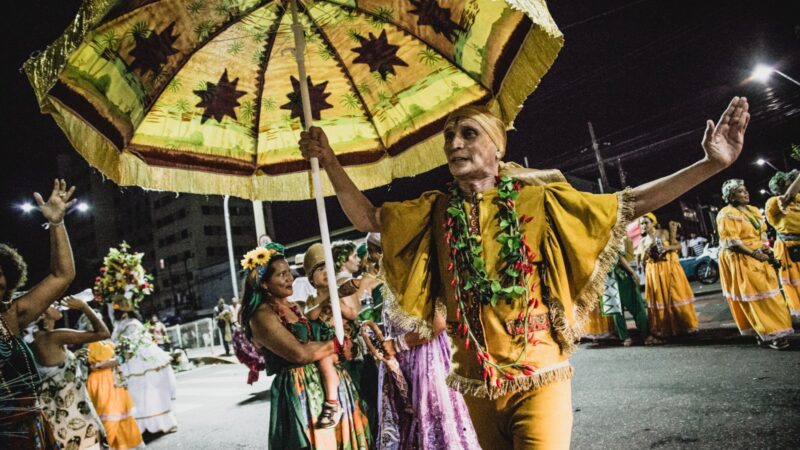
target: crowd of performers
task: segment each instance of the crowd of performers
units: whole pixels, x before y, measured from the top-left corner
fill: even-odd
[[[773,196],[767,200],[763,212],[751,204],[748,191],[742,179],[730,179],[722,185],[722,199],[727,204],[716,216],[720,248],[719,267],[722,290],[736,324],[742,335],[755,336],[758,345],[777,350],[789,348],[787,337],[794,334],[792,320],[800,317],[800,213],[798,170],[777,172],[768,184]],[[673,337],[689,335],[698,330],[698,320],[694,305],[695,298],[684,271],[678,261],[677,223],[671,222],[668,230],[660,228],[656,216],[649,212],[640,218],[641,241],[635,251],[621,247],[619,262],[609,274],[599,308],[590,313],[584,336],[593,340],[595,346],[598,340],[616,336],[627,346],[633,345],[624,316],[624,310],[631,314],[645,345],[661,344]],[[645,292],[643,298],[638,287],[639,279],[631,264],[634,260],[645,269]],[[773,246],[768,245],[767,223],[777,231]]]
[[[169,355],[159,348],[138,317],[137,304],[152,288],[149,277],[141,266],[142,254],[130,253],[124,244],[108,253],[95,284],[95,300],[108,306],[107,320],[113,327],[112,333],[99,312],[91,308],[84,299],[76,297],[61,298],[75,276],[74,262],[64,220],[65,211],[71,206],[74,188],[68,189],[64,180],[55,180],[52,193],[46,203],[38,193],[35,198],[48,224],[50,237],[51,272],[25,292],[17,290],[26,283],[27,266],[17,251],[8,245],[0,244],[0,408],[0,449],[132,449],[144,447],[142,432],[163,433],[177,431],[177,420],[174,413],[175,379]],[[81,312],[78,329],[54,327],[67,309]],[[22,338],[26,328],[34,329],[29,342]]]
[[[374,206],[351,181],[330,149],[323,130],[315,127],[303,133],[299,144],[304,157],[319,157],[351,222],[367,234],[365,249],[350,242],[333,243],[335,285],[327,279],[322,246],[315,243],[305,253],[303,266],[310,294],[300,296],[282,245],[273,242],[251,251],[240,261],[246,280],[235,312],[221,304],[213,316],[239,359],[250,368],[248,383],[256,381],[261,370],[272,376],[268,439],[272,449],[569,449],[572,425],[571,380],[573,369],[568,360],[583,333],[614,326],[626,346],[632,343],[623,314],[629,310],[646,345],[654,345],[698,329],[692,291],[677,260],[675,229],[662,230],[652,212],[732,164],[741,151],[749,116],[746,98],[734,98],[717,124],[709,121],[702,144],[705,154],[700,161],[669,176],[614,194],[590,194],[574,190],[556,170],[531,170],[501,162],[506,148],[505,126],[487,108],[470,106],[455,111],[444,124],[444,150],[453,179],[445,192],[429,192],[416,199]],[[72,191],[59,181],[47,203],[36,197],[51,227],[52,274],[17,299],[12,294],[24,281],[24,268],[14,250],[3,246],[2,273],[2,427],[0,433],[20,444],[11,448],[47,448],[54,441],[87,449],[106,440],[113,448],[134,448],[141,444],[141,431],[174,431],[174,378],[168,362],[135,316],[136,301],[153,287],[125,245],[108,256],[95,288],[101,300],[112,307],[114,332],[84,303],[72,298],[66,305],[85,313],[83,331],[51,329],[60,312],[52,307],[75,275],[63,219]],[[727,181],[722,189],[727,206],[718,216],[722,253],[720,264],[723,291],[742,333],[755,333],[764,344],[781,349],[792,329],[789,313],[800,313],[797,291],[800,284],[800,185],[796,173],[778,175],[773,183],[776,196],[766,204],[767,219],[780,232],[774,253],[762,244],[765,227],[740,180]],[[636,255],[645,268],[645,292],[643,298],[626,249],[626,225],[639,217],[643,238]],[[337,289],[346,332],[343,343],[334,338],[330,289]],[[129,260],[135,288],[115,285],[116,262]],[[42,323],[31,347],[20,338],[21,330],[36,319]],[[88,344],[88,367],[64,346]],[[777,263],[786,300],[778,287]]]

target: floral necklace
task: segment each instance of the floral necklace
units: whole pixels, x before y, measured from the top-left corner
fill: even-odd
[[[538,299],[526,299],[527,290],[527,278],[534,270],[533,260],[535,256],[531,250],[522,231],[522,225],[530,222],[533,218],[518,215],[515,203],[521,188],[520,182],[507,176],[496,177],[498,192],[495,202],[498,208],[497,216],[500,232],[495,239],[501,245],[500,258],[503,262],[499,278],[489,278],[483,253],[478,212],[479,202],[483,197],[481,193],[471,195],[471,214],[467,214],[464,205],[466,198],[455,182],[451,184],[446,216],[444,238],[450,248],[451,261],[447,269],[452,273],[451,285],[455,289],[456,317],[459,322],[458,333],[465,337],[465,346],[468,350],[471,342],[475,345],[478,360],[483,368],[483,379],[497,375],[496,384],[500,387],[501,377],[512,381],[516,377],[506,369],[515,369],[532,376],[534,369],[530,366],[519,362],[527,347],[528,339],[524,339],[525,344],[513,363],[500,365],[491,361],[477,329],[470,324],[469,314],[461,314],[466,311],[479,311],[480,306],[494,306],[501,300],[510,303],[521,300],[525,302],[525,311],[518,316],[527,331],[531,318],[530,309],[538,307]]]

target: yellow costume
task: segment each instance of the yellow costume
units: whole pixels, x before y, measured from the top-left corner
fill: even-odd
[[[87,389],[105,429],[108,442],[111,449],[118,450],[145,448],[139,428],[133,416],[134,405],[130,395],[125,387],[119,387],[112,368],[101,368],[99,369],[91,369],[87,382]],[[115,346],[110,340],[90,343],[88,347],[88,361],[90,366],[113,359],[115,355]]]
[[[762,233],[764,229],[758,209],[752,206],[746,206],[746,212],[729,205],[718,212],[717,225],[720,238],[720,244],[723,250],[720,254],[720,274],[723,293],[727,300],[737,326],[743,335],[757,334],[762,340],[769,341],[793,334],[791,321],[785,301],[780,291],[776,272],[769,263],[760,261],[750,256],[732,251],[727,247],[739,243],[751,249],[761,249],[763,241]]]
[[[564,182],[534,185],[523,186],[516,201],[516,210],[520,216],[531,216],[534,220],[522,226],[522,234],[535,254],[532,260],[537,269],[528,277],[527,295],[508,303],[502,299],[493,307],[471,300],[465,313],[492,362],[506,364],[516,360],[535,369],[531,371],[510,370],[504,378],[495,373],[486,377],[473,345],[467,346],[464,336],[456,332],[460,323],[456,307],[449,245],[445,240],[445,224],[448,195],[437,192],[427,193],[415,200],[384,204],[381,209],[383,259],[387,282],[397,299],[387,312],[392,321],[405,328],[430,337],[435,310],[446,312],[448,332],[454,342],[453,365],[447,384],[465,395],[479,398],[467,398],[472,417],[482,417],[474,423],[483,448],[508,448],[517,443],[524,448],[545,443],[552,448],[568,448],[571,417],[569,389],[572,372],[568,357],[575,349],[589,310],[595,308],[609,270],[618,259],[618,249],[625,235],[625,225],[633,218],[632,197],[627,191],[614,195],[595,195],[579,192]],[[498,211],[498,191],[496,187],[476,196],[482,254],[488,276],[496,279],[505,266],[500,254]],[[540,299],[525,330],[519,319],[529,299]],[[463,206],[469,215],[472,211],[471,201],[466,201]],[[562,421],[559,427],[543,426],[554,421]],[[541,421],[541,414],[548,415],[549,421]]]
[[[800,317],[800,261],[791,261],[789,254],[789,248],[800,246],[800,194],[798,194],[793,202],[783,209],[779,206],[778,197],[773,197],[768,200],[765,207],[766,220],[778,231],[778,237],[774,245],[774,251],[776,259],[781,262],[780,279],[789,308],[792,316]]]
[[[615,335],[613,331],[614,327],[612,316],[604,316],[601,311],[601,307],[596,307],[588,313],[586,324],[583,330],[583,337],[591,339],[606,339],[613,338]]]
[[[645,270],[645,297],[648,310],[648,322],[651,334],[661,337],[669,337],[687,334],[698,330],[698,320],[694,304],[695,298],[691,287],[678,259],[678,254],[676,250],[668,251],[663,259],[657,261],[652,259],[652,255],[646,250],[651,244],[652,238],[645,236],[640,243],[640,252],[646,263]],[[667,239],[662,242],[665,247],[671,245]]]

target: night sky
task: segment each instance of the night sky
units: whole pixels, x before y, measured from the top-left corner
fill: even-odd
[[[752,164],[760,156],[781,168],[799,165],[788,157],[791,143],[800,144],[800,87],[776,76],[767,85],[745,81],[757,62],[772,64],[791,77],[800,78],[800,20],[795,1],[655,1],[560,0],[549,3],[553,15],[565,35],[566,43],[550,72],[525,105],[515,123],[517,131],[511,132],[507,158],[521,162],[526,155],[531,166],[558,169],[588,179],[598,179],[586,123],[592,120],[605,157],[621,157],[628,185],[637,185],[679,169],[703,156],[700,141],[705,120],[717,118],[733,95],[747,95],[753,116],[742,157],[732,168],[689,193],[684,199],[719,205],[719,188],[724,178],[741,177],[748,182],[754,204],[761,205],[766,198],[758,194],[774,171]],[[7,33],[3,71],[5,107],[4,156],[0,186],[0,242],[11,242],[28,260],[35,280],[47,267],[47,233],[39,227],[41,217],[23,216],[14,206],[29,198],[32,191],[49,192],[57,154],[74,151],[51,118],[40,114],[27,79],[18,69],[30,54],[54,41],[72,18],[80,2],[75,0],[18,2],[7,18]],[[316,220],[312,202],[275,203],[277,239],[288,242],[319,233],[311,224]],[[448,178],[445,168],[368,192],[375,202],[408,198],[426,190],[442,187]],[[332,229],[348,225],[335,201],[328,201]],[[616,166],[607,165],[611,185],[619,186]],[[673,204],[659,213],[676,216],[678,209]]]

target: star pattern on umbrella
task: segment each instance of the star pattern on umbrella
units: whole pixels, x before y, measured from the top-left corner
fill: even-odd
[[[334,107],[327,102],[327,98],[332,94],[325,92],[328,82],[328,80],[317,85],[314,85],[309,75],[307,78],[312,119],[316,120],[321,119],[321,111]],[[293,89],[293,92],[287,94],[288,102],[279,108],[291,111],[291,118],[300,118],[302,124],[305,126],[302,105],[299,80],[293,76],[290,77]]]
[[[176,54],[179,50],[173,46],[180,34],[172,34],[177,23],[173,21],[165,28],[160,32],[151,32],[148,36],[134,35],[135,46],[130,52],[130,56],[134,58],[130,65],[130,70],[139,70],[142,75],[146,74],[149,72],[158,73],[161,67],[167,63],[170,56]]]
[[[451,42],[454,42],[458,33],[465,31],[464,28],[457,23],[452,21],[450,9],[441,7],[436,0],[410,0],[410,2],[416,9],[409,11],[409,13],[414,14],[418,16],[418,25],[422,26],[425,25],[431,26],[435,32],[441,34]]]
[[[388,74],[395,74],[394,66],[408,66],[408,64],[397,56],[398,45],[389,44],[385,29],[381,33],[377,38],[371,31],[368,38],[358,35],[356,37],[360,43],[360,47],[350,49],[359,55],[354,59],[354,63],[360,63],[369,65],[371,71],[380,73],[381,77],[386,80]]]
[[[233,120],[238,120],[236,115],[235,108],[241,105],[237,99],[247,93],[243,91],[236,90],[239,78],[230,81],[226,68],[221,77],[217,83],[206,82],[206,90],[195,90],[192,92],[202,100],[194,106],[201,108],[206,108],[201,119],[201,124],[205,123],[208,119],[212,118],[221,123],[225,115],[230,116]]]

